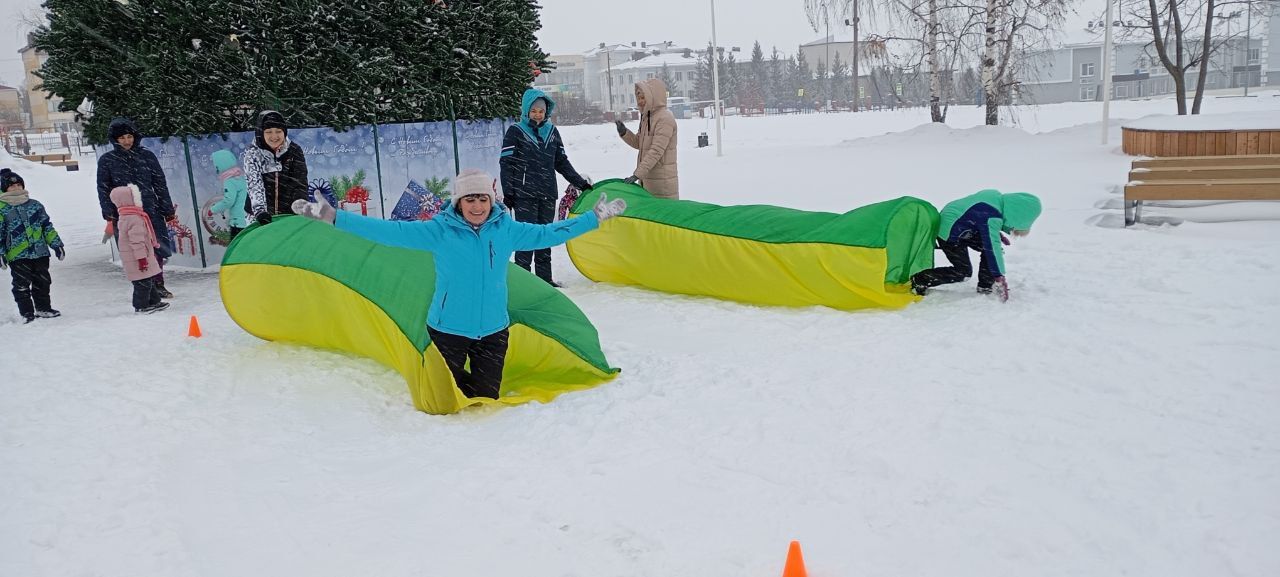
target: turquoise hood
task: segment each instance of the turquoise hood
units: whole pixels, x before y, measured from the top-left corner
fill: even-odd
[[[532,138],[536,137],[529,114],[533,102],[540,98],[546,100],[546,115],[543,122],[537,128],[536,141],[545,143],[554,127],[551,119],[556,106],[554,100],[544,92],[534,87],[526,90],[522,98],[521,111],[521,121],[517,126],[526,134]]]

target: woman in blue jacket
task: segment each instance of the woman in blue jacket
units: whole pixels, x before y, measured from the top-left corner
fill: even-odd
[[[498,398],[508,341],[507,264],[514,251],[551,248],[597,228],[600,222],[623,213],[626,202],[620,199],[609,201],[603,193],[593,210],[576,218],[544,225],[517,222],[503,209],[494,210],[496,181],[483,171],[468,168],[455,178],[453,202],[431,221],[385,221],[335,209],[319,194],[313,203],[297,199],[291,207],[296,214],[324,222],[377,243],[432,252],[435,266],[435,287],[427,319],[428,331],[463,393],[469,397]],[[464,369],[469,359],[471,371]]]

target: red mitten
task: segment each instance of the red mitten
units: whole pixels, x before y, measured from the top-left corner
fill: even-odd
[[[1007,246],[1011,245],[1011,240],[1003,233],[999,233],[1000,239],[1003,245]]]
[[[144,272],[148,270],[148,263],[146,258],[137,258],[138,266],[140,271]]]

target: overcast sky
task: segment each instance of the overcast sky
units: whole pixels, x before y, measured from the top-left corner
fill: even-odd
[[[616,43],[672,41],[693,48],[705,46],[711,35],[710,0],[540,0],[542,7],[539,41],[543,50],[553,54],[571,54],[585,51],[601,42]],[[773,46],[787,54],[794,54],[796,46],[825,36],[826,31],[816,32],[811,28],[803,10],[803,0],[718,0],[716,22],[718,41],[723,46],[740,46],[746,60],[754,40],[759,40],[767,55]],[[24,45],[27,28],[21,21],[21,17],[39,9],[41,0],[0,0],[0,17],[4,23],[0,37],[0,84],[18,86],[22,81],[22,68],[17,50]],[[833,20],[832,34],[838,39],[851,39],[851,29],[844,27],[842,17]]]
[[[711,40],[711,13],[709,0],[646,0],[642,2],[614,0],[539,0],[543,7],[539,39],[543,50],[555,54],[582,52],[602,42],[622,43],[670,41],[693,48],[705,46]],[[802,0],[717,0],[716,5],[716,29],[718,43],[723,46],[740,46],[748,54],[754,41],[759,40],[767,55],[774,44],[784,53],[794,53],[796,46],[825,36],[825,29],[820,34],[812,30],[804,13]],[[833,23],[832,33],[839,38],[852,39],[851,30],[842,26],[837,30]]]
[[[618,43],[671,41],[690,47],[705,46],[711,35],[710,0],[540,0],[542,29],[539,33],[540,47],[552,54],[580,53],[602,42]],[[717,5],[717,34],[721,46],[741,46],[744,53],[748,53],[754,40],[759,39],[767,54],[773,44],[786,53],[793,53],[797,45],[822,37],[811,29],[804,13],[802,0],[718,0]],[[15,86],[22,82],[22,70],[17,50],[25,44],[26,27],[20,23],[19,15],[39,8],[41,0],[0,0],[3,36],[0,40],[0,84]],[[851,38],[850,29],[832,30],[838,37]]]

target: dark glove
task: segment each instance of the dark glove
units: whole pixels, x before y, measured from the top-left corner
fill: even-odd
[[[623,136],[627,133],[627,129],[625,125],[622,121],[616,119],[615,123],[617,131],[619,136]]]
[[[137,259],[138,266],[140,271],[144,272],[148,270],[148,263],[146,257]]]
[[[636,184],[639,180],[638,176],[632,175],[623,180],[625,181],[624,182],[628,184]]]
[[[994,292],[1001,302],[1007,302],[1009,297],[1009,290],[1005,276],[1001,276],[994,279]]]
[[[264,213],[258,213],[255,217],[255,219],[259,224],[264,226],[272,222],[272,216],[268,213],[262,212]]]
[[[1011,241],[1002,231],[1000,234],[999,232],[1000,239],[1003,245],[1007,246],[1011,245]]]
[[[52,248],[57,259],[60,261],[64,260],[65,256],[65,247],[61,246]]]
[[[163,218],[167,222],[176,222],[178,219],[176,213],[168,215]]]
[[[113,221],[117,219],[114,214],[105,210],[102,214],[103,219],[106,221]]]
[[[580,185],[575,185],[580,191],[584,192],[592,190],[593,184],[589,181],[583,181]]]

